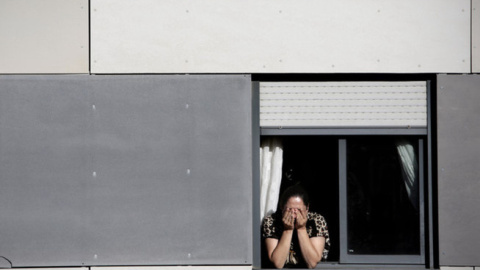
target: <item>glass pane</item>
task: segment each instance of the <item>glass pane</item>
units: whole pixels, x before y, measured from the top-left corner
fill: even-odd
[[[393,137],[381,138],[375,137],[373,138],[359,138],[347,140],[347,207],[348,253],[354,255],[407,255],[420,254],[420,239],[418,179],[418,162],[417,139],[409,142]]]

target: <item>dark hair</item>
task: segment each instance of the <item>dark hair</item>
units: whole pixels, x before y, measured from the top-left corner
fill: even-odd
[[[308,194],[305,189],[301,186],[297,184],[287,188],[282,194],[279,200],[279,209],[283,209],[289,199],[293,197],[297,197],[301,198],[303,202],[307,207],[308,209],[309,203],[309,198]]]

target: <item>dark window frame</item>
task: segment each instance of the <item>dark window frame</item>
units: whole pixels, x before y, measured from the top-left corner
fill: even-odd
[[[318,268],[327,268],[338,269],[356,267],[382,266],[382,269],[416,269],[435,268],[433,199],[433,182],[432,126],[432,116],[431,89],[432,81],[428,79],[420,79],[427,82],[427,108],[428,122],[426,128],[340,128],[336,129],[326,128],[261,128],[259,124],[259,81],[253,81],[252,86],[252,103],[253,167],[253,227],[253,269],[261,269],[261,259],[262,261],[260,227],[261,223],[259,210],[260,200],[259,152],[261,136],[309,135],[326,135],[339,137],[339,159],[345,158],[345,154],[342,155],[341,151],[346,151],[346,143],[343,150],[341,144],[347,142],[339,136],[360,135],[385,136],[392,135],[425,136],[419,140],[419,159],[426,160],[423,165],[419,166],[420,184],[422,188],[420,205],[424,210],[419,224],[421,232],[421,255],[345,255],[346,247],[342,252],[342,246],[346,243],[342,238],[347,238],[342,227],[347,225],[341,219],[340,238],[339,263],[331,262],[319,263]],[[339,170],[346,170],[346,163],[339,160]],[[342,216],[342,202],[340,202],[340,216]],[[339,182],[343,181],[340,174]]]

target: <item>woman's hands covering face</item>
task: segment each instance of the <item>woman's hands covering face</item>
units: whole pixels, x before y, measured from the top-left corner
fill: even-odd
[[[295,228],[298,230],[306,227],[307,219],[307,210],[301,209],[296,209],[296,217]]]
[[[288,230],[305,228],[307,220],[307,211],[306,209],[286,208],[283,212],[283,219],[284,229]]]
[[[295,226],[295,218],[293,212],[293,210],[289,208],[288,208],[283,211],[283,216],[282,220],[284,225],[284,229],[287,230],[293,230],[293,229]]]

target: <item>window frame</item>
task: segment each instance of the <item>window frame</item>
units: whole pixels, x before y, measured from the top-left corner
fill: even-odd
[[[415,269],[435,268],[433,198],[433,185],[432,166],[433,162],[432,145],[432,116],[431,89],[432,81],[428,79],[419,79],[427,82],[427,128],[313,128],[309,127],[281,128],[262,128],[259,121],[260,107],[259,91],[260,87],[260,81],[252,81],[252,117],[253,155],[252,159],[253,165],[253,223],[253,269],[261,269],[262,254],[260,228],[261,224],[259,207],[260,203],[260,188],[259,157],[260,141],[262,136],[312,135],[318,135],[339,136],[339,185],[346,180],[341,171],[346,172],[346,162],[342,162],[342,158],[346,161],[346,137],[353,135],[421,135],[426,137],[419,139],[419,159],[424,165],[419,166],[420,206],[423,212],[420,217],[420,234],[421,241],[420,245],[421,255],[348,255],[346,248],[342,249],[346,242],[346,224],[342,217],[346,200],[346,192],[343,192],[345,198],[341,198],[342,190],[339,194],[340,204],[340,240],[339,259],[337,263],[333,262],[319,263],[318,268],[325,268],[325,264],[332,268],[347,268],[372,265],[382,265],[383,267]]]

